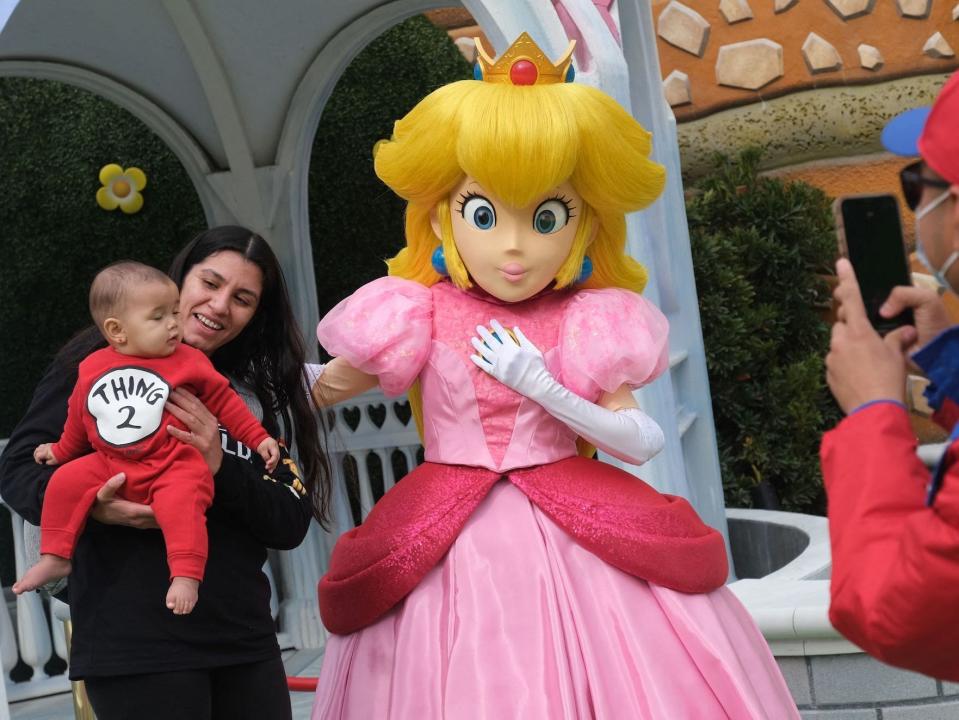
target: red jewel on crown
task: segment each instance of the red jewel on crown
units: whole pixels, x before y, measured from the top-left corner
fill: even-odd
[[[474,78],[485,82],[500,83],[508,83],[518,86],[571,82],[575,74],[572,65],[572,57],[575,41],[570,41],[568,46],[562,57],[555,63],[548,58],[527,33],[522,33],[506,51],[495,60],[488,54],[480,39],[475,39],[477,51],[477,63],[474,69]]]
[[[510,80],[513,85],[534,85],[538,76],[538,71],[535,65],[528,60],[522,59],[513,63],[510,68],[509,73]]]

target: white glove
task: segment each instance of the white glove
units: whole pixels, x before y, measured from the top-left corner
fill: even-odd
[[[628,408],[612,411],[585,400],[560,384],[547,370],[542,353],[517,327],[511,332],[503,328],[497,320],[491,320],[495,335],[483,326],[477,326],[477,335],[470,340],[478,353],[470,358],[479,367],[512,389],[538,403],[548,412],[597,448],[625,462],[639,465],[649,460],[661,451],[665,442],[662,430],[650,417],[637,408]]]

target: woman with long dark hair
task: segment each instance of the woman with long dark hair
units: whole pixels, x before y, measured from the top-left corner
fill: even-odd
[[[307,393],[312,379],[278,262],[265,239],[240,226],[222,226],[205,231],[184,247],[171,264],[170,275],[179,287],[183,341],[204,352],[242,395],[261,408],[264,428],[296,452],[299,468],[285,452],[277,471],[268,475],[259,457],[219,428],[215,417],[190,393],[178,389],[170,395],[169,410],[186,425],[186,431],[168,425],[168,432],[200,451],[214,476],[214,501],[207,514],[209,559],[199,601],[190,615],[173,615],[162,602],[168,580],[164,542],[156,527],[150,508],[113,497],[124,477],[106,478],[86,530],[78,541],[68,591],[73,627],[70,678],[84,679],[97,718],[289,718],[292,712],[269,603],[270,585],[262,570],[268,548],[291,549],[303,541],[313,517],[325,524],[329,513],[330,479],[315,413]],[[5,502],[29,521],[38,524],[45,488],[53,469],[33,463],[33,448],[60,436],[79,361],[104,343],[95,327],[81,332],[62,349],[38,385],[28,411],[13,432],[0,462],[0,488]]]

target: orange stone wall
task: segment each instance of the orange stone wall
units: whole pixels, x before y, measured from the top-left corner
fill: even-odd
[[[933,33],[940,32],[953,50],[959,50],[959,23],[951,18],[956,3],[951,0],[930,0],[930,13],[923,19],[902,17],[897,10],[896,0],[873,0],[871,12],[845,20],[824,0],[798,0],[786,10],[776,15],[773,0],[747,0],[754,18],[729,24],[720,11],[718,1],[679,0],[709,23],[709,37],[701,58],[659,39],[658,45],[662,74],[665,79],[674,69],[689,75],[692,103],[673,108],[680,122],[733,106],[756,102],[788,93],[833,85],[868,83],[921,74],[947,72],[959,66],[956,57],[937,59],[923,53],[923,46]],[[783,77],[755,91],[717,85],[715,68],[720,46],[766,37],[783,46]],[[842,60],[842,69],[813,75],[803,58],[802,47],[810,32],[814,32],[835,47]],[[874,71],[861,68],[857,47],[864,43],[878,48],[885,62],[881,69]],[[672,0],[653,0],[652,16],[658,20]]]

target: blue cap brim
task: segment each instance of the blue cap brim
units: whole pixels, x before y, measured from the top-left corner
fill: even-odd
[[[887,123],[881,135],[881,141],[886,150],[895,154],[903,156],[916,156],[920,154],[917,144],[932,107],[923,107],[907,111],[896,116]]]

